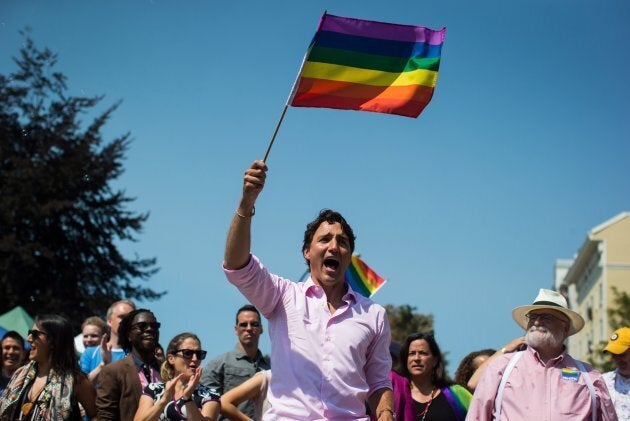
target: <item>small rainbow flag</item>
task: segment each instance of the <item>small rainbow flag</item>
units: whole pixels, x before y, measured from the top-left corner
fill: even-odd
[[[353,255],[350,264],[346,270],[345,274],[345,278],[353,290],[368,298],[375,294],[387,281],[379,276],[356,255]]]
[[[431,100],[436,83],[445,29],[435,30],[417,26],[393,24],[324,14],[306,55],[300,72],[287,104],[297,107],[318,107],[367,111],[417,117]]]

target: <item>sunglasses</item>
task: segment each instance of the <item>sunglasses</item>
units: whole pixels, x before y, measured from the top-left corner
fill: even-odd
[[[253,328],[258,328],[261,326],[260,322],[254,321],[252,322],[244,322],[238,323],[238,326],[242,328],[246,328],[249,326],[251,326]]]
[[[526,319],[530,322],[534,322],[537,320],[543,323],[549,323],[553,321],[553,320],[557,320],[566,323],[568,323],[568,321],[550,314],[537,314],[529,313],[525,315]]]
[[[182,357],[185,359],[192,359],[193,355],[195,355],[199,361],[205,359],[206,355],[207,355],[207,351],[203,350],[177,349],[179,350],[174,351],[174,354],[181,353]]]
[[[145,331],[149,329],[150,328],[157,330],[161,327],[161,323],[157,322],[139,322],[134,324],[130,327],[133,329],[137,329],[141,331]]]
[[[33,330],[28,330],[27,335],[31,335],[33,339],[35,339],[39,338],[40,335],[47,335],[47,333],[36,329],[31,329]]]

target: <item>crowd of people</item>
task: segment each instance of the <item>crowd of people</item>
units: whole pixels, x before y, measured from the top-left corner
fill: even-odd
[[[301,250],[311,275],[305,282],[296,283],[269,272],[251,250],[251,227],[256,201],[266,182],[267,165],[257,160],[245,171],[242,195],[228,232],[223,266],[227,278],[250,303],[237,310],[234,329],[237,340],[234,348],[202,365],[207,355],[196,333],[183,332],[170,339],[165,350],[159,345],[161,323],[149,309],[138,308],[128,299],[112,303],[104,320],[91,316],[81,325],[82,343],[76,347],[70,322],[60,315],[39,315],[25,338],[12,330],[2,337],[0,420],[266,420],[539,420],[630,420],[630,327],[616,329],[605,348],[617,369],[604,375],[568,354],[564,341],[584,327],[584,318],[568,307],[565,297],[554,291],[541,289],[532,303],[514,308],[512,318],[524,331],[524,336],[514,339],[499,350],[487,349],[470,353],[461,362],[452,381],[446,374],[443,355],[433,332],[414,332],[401,344],[392,343],[387,315],[383,307],[352,290],[343,277],[354,250],[355,237],[352,228],[340,213],[326,209],[307,225]],[[265,316],[272,344],[270,361],[258,347]]]

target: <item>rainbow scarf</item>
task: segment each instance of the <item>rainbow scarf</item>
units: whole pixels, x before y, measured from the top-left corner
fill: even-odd
[[[345,275],[345,279],[354,291],[368,298],[374,294],[388,281],[378,275],[356,255],[353,255],[350,264],[346,270]]]
[[[417,117],[431,100],[436,83],[445,29],[435,30],[417,26],[394,24],[334,16],[324,14],[306,55],[300,72],[287,104],[297,107],[318,107],[367,111]]]

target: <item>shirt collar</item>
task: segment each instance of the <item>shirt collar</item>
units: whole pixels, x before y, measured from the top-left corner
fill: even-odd
[[[138,357],[132,352],[128,353],[130,354],[132,358],[136,367],[136,369],[140,369],[144,364],[147,364],[148,366],[153,368],[159,371],[156,360],[151,361],[148,363],[146,363]]]
[[[555,357],[550,359],[549,359],[546,364],[541,358],[539,353],[533,348],[529,346],[528,345],[527,349],[531,354],[534,359],[542,365],[544,366],[551,365],[555,365],[559,363],[564,360],[566,355],[568,355],[566,349],[566,345],[563,349],[562,353]]]
[[[303,290],[306,296],[315,296],[320,299],[324,294],[324,290],[319,285],[315,284],[310,276],[304,283],[304,288]],[[356,292],[352,290],[351,286],[346,281],[347,288],[347,292],[342,296],[342,300],[349,304],[358,302]]]
[[[236,360],[246,359],[246,360],[255,362],[262,358],[262,354],[260,350],[258,348],[256,356],[252,359],[249,358],[246,353],[245,354],[241,348],[240,348],[238,342],[233,349],[232,351],[235,355]]]

